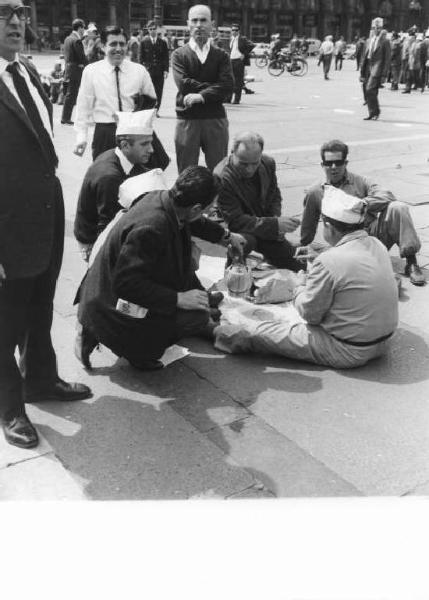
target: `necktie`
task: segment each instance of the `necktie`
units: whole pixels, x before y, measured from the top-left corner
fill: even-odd
[[[123,110],[122,106],[122,102],[120,92],[119,77],[119,73],[120,69],[119,66],[115,66],[116,85],[117,89],[118,103],[119,107],[119,111],[121,111]]]
[[[55,166],[58,164],[58,160],[55,151],[52,140],[44,125],[37,107],[32,97],[24,78],[19,72],[19,67],[17,61],[8,65],[6,69],[11,75],[15,89],[28,116],[38,136],[42,146],[46,152],[49,158]]]

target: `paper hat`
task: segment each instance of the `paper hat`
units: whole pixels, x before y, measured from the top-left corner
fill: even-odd
[[[143,194],[150,191],[160,190],[164,190],[168,189],[164,174],[162,170],[157,168],[127,179],[119,186],[119,195],[118,200],[120,205],[127,209],[129,208],[134,201]]]
[[[347,194],[342,190],[330,185],[325,185],[324,190],[324,195],[322,201],[322,214],[327,217],[346,224],[356,224],[361,222],[364,216],[363,214],[365,205],[364,201],[354,196]]]
[[[116,114],[118,121],[117,125],[116,136],[125,135],[153,135],[153,121],[156,113],[156,109],[150,109],[134,112],[116,112]]]
[[[383,27],[384,22],[382,17],[377,17],[373,19],[371,23],[371,27],[380,26],[378,27]]]

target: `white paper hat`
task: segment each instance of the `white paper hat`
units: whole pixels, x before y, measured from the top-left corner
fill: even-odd
[[[156,109],[148,109],[150,110],[145,110],[133,112],[115,112],[118,120],[116,136],[123,135],[153,135],[153,121],[156,113]]]
[[[120,205],[127,209],[130,207],[134,200],[146,192],[158,190],[164,190],[168,189],[164,174],[160,168],[156,168],[142,174],[127,179],[119,186],[119,195],[118,200]]]
[[[325,185],[324,190],[324,195],[322,201],[322,214],[325,216],[340,222],[350,224],[355,224],[359,223],[363,220],[364,214],[363,215],[365,205],[364,201],[354,196],[347,194],[342,190],[330,185]]]

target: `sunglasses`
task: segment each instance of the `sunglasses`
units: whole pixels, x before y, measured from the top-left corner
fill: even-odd
[[[237,32],[240,30],[236,29],[231,29],[232,32]]]
[[[345,158],[341,160],[326,160],[322,162],[323,166],[326,167],[330,168],[333,167],[337,167],[344,166],[344,165],[346,162]]]
[[[31,10],[29,6],[19,6],[13,7],[9,5],[0,5],[0,20],[10,21],[15,14],[19,20],[26,20],[30,15],[30,10]]]

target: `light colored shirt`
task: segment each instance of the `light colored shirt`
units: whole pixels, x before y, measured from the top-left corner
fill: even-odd
[[[199,60],[202,64],[204,64],[207,58],[208,54],[210,50],[210,40],[209,40],[204,44],[202,48],[195,42],[194,38],[190,38],[189,43],[190,48],[195,52]]]
[[[53,134],[49,119],[49,115],[46,107],[39,92],[32,82],[25,67],[19,63],[19,57],[17,53],[13,62],[18,62],[19,66],[19,71],[25,80],[32,98],[39,112],[43,125],[49,134],[53,139]],[[18,94],[14,86],[12,76],[6,69],[10,62],[0,57],[0,77],[10,91],[24,110],[25,110],[22,104]]]
[[[86,142],[88,135],[88,127],[93,123],[115,123],[115,113],[119,107],[115,68],[106,58],[91,64],[84,68],[76,106],[76,115],[74,128],[77,134],[77,143]],[[133,97],[137,94],[144,94],[155,99],[156,95],[149,73],[142,65],[125,59],[120,66],[119,77],[119,85],[123,112],[133,111],[135,106]]]
[[[373,341],[393,332],[398,324],[398,293],[391,262],[387,249],[378,239],[368,235],[366,231],[360,230],[346,235],[333,247],[318,256],[313,263],[308,274],[305,286],[298,287],[295,293],[294,305],[303,319],[312,325],[319,325],[328,333],[342,340],[351,340],[361,342]]]
[[[329,40],[324,40],[320,47],[319,54],[324,55],[332,54],[334,50],[334,46],[333,42]]]
[[[238,40],[239,36],[235,36],[237,37],[232,37],[230,47],[231,51],[230,54],[230,59],[233,60],[237,59],[241,59],[245,56],[239,51],[238,46]]]
[[[366,212],[368,218],[371,214],[376,215],[390,202],[396,200],[395,196],[388,190],[362,176],[346,171],[345,176],[342,182],[334,186],[348,194],[365,200],[367,204]],[[301,226],[301,244],[304,245],[310,244],[314,239],[321,213],[321,205],[324,192],[324,182],[312,186],[308,191],[304,199],[304,209]]]
[[[122,168],[126,175],[130,175],[129,174],[132,169],[134,165],[132,164],[118,147],[115,148],[115,153],[119,160]]]

